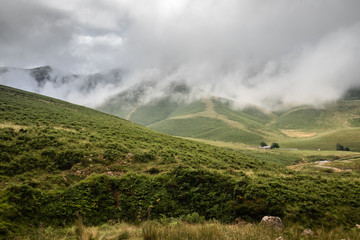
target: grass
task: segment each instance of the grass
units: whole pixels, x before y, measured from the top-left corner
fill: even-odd
[[[319,122],[319,118],[320,118],[324,111],[323,109],[318,109],[308,107],[304,108],[301,108],[293,110],[290,111],[282,115],[276,119],[277,120],[270,125],[275,128],[286,129],[303,129],[310,130],[322,128],[324,128],[329,127]]]
[[[360,132],[360,128],[352,128],[350,129],[345,129],[337,130],[327,133],[321,134],[316,137],[290,140],[291,139],[279,141],[279,144],[284,147],[294,147],[300,149],[310,149],[317,150],[315,149],[328,150],[336,150],[336,143],[340,143],[344,145],[354,151],[360,151],[360,141],[359,137]]]
[[[133,109],[130,120],[167,134],[210,141],[244,144],[248,146],[258,145],[260,141],[273,142],[279,142],[282,146],[310,150],[319,149],[332,150],[337,141],[355,151],[360,151],[360,142],[356,137],[359,131],[360,107],[360,102],[355,100],[344,100],[335,102],[316,108],[312,106],[299,106],[276,113],[268,113],[255,106],[246,107],[242,109],[235,109],[231,100],[215,98],[210,98],[188,103],[177,104],[168,98],[161,99],[157,101],[143,105],[137,105],[141,98],[141,89],[136,91],[135,98],[127,98],[123,96],[118,99],[113,99],[101,110],[124,117]],[[127,114],[119,114],[120,109],[126,109]],[[131,109],[125,106],[132,105]]]
[[[204,102],[200,101],[196,101],[196,102],[186,105],[177,109],[168,116],[171,117],[184,116],[186,115],[193,114],[205,111],[205,107],[206,107]]]
[[[142,105],[138,107],[134,113],[132,113],[129,119],[130,121],[146,126],[156,122],[158,122],[162,120],[167,118],[168,116],[172,114],[175,109],[179,108],[180,103],[179,105],[177,102],[173,101],[169,98],[166,98],[161,100],[152,102],[147,105]]]
[[[337,228],[330,230],[321,228],[313,229],[314,235],[310,236],[302,235],[304,228],[295,225],[288,227],[287,226],[281,231],[257,224],[253,224],[242,222],[235,224],[222,224],[218,222],[207,222],[200,224],[190,224],[174,219],[169,223],[160,223],[156,221],[149,221],[145,222],[140,225],[132,225],[124,223],[116,223],[106,224],[95,227],[90,227],[82,226],[82,231],[79,232],[79,226],[58,229],[50,227],[48,228],[41,228],[32,234],[38,239],[51,239],[55,240],[66,239],[74,239],[87,240],[94,239],[98,240],[102,239],[131,240],[181,240],[185,239],[200,240],[242,240],[256,240],[260,239],[265,240],[273,240],[282,237],[282,239],[316,239],[320,240],[337,239],[350,239],[354,240],[359,239],[360,230],[353,228],[349,229]],[[17,239],[28,239],[27,237]]]
[[[173,119],[165,120],[148,126],[154,130],[172,135],[184,137],[188,137],[202,139],[218,141],[231,142],[241,142],[249,144],[256,144],[264,139],[256,134],[236,128],[230,126],[222,121],[221,120],[203,117],[194,117],[192,118],[187,118]]]
[[[212,219],[226,223],[232,223],[239,218],[252,223],[257,223],[265,215],[274,215],[282,217],[286,225],[298,225],[305,227],[335,229],[339,226],[350,228],[357,222],[360,216],[359,196],[360,174],[356,168],[352,172],[306,171],[289,169],[285,167],[303,158],[307,153],[300,153],[278,151],[264,152],[240,149],[236,151],[161,134],[117,117],[54,99],[6,87],[0,86],[0,228],[1,238],[29,237],[34,229],[57,229],[65,235],[81,215],[84,227],[77,222],[77,235],[85,234],[90,226],[98,227],[110,221],[140,224],[149,219],[158,220],[165,218],[179,218],[197,213],[199,217],[208,221]],[[319,158],[314,150],[308,157],[309,162]]]

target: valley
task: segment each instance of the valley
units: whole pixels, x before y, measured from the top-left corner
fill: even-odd
[[[289,236],[294,236],[306,228],[314,229],[343,227],[338,236],[350,236],[351,232],[360,216],[359,207],[360,176],[357,152],[336,151],[300,150],[296,151],[252,149],[240,142],[208,140],[190,140],[162,134],[126,120],[87,108],[47,97],[7,87],[0,85],[0,155],[1,188],[0,201],[2,208],[0,215],[0,233],[6,238],[28,235],[45,234],[42,229],[57,229],[75,234],[80,218],[83,228],[105,224],[124,222],[143,225],[148,221],[162,222],[173,221],[189,221],[194,218],[203,221],[218,221],[226,225],[238,221],[255,224],[265,215],[274,215],[282,218]],[[237,114],[232,109],[218,110],[225,103],[219,103],[212,99],[181,108],[165,121],[200,120],[200,124],[211,120],[215,126],[223,126],[222,132],[232,129],[248,133],[249,127],[264,126],[253,134],[257,137],[265,133],[274,136],[283,136],[281,132],[272,128],[272,114],[266,121],[267,125],[253,119],[254,114],[263,114],[255,110]],[[315,166],[315,161],[333,160],[329,166],[352,171],[336,171]],[[204,135],[208,139],[214,139],[211,133]]]

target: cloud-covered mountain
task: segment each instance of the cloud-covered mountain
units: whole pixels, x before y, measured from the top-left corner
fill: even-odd
[[[87,75],[82,75],[67,73],[49,66],[40,67],[30,69],[10,68],[6,67],[0,68],[0,84],[9,86],[49,96],[75,103],[87,106],[93,107],[103,103],[108,98],[114,94],[116,94],[123,84],[123,78],[126,73],[120,69],[115,69],[106,72]]]

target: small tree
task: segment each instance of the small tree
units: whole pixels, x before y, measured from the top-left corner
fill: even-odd
[[[344,146],[339,143],[337,143],[336,146],[336,150],[339,151],[344,151]]]
[[[267,146],[268,145],[264,142],[260,142],[260,146],[263,147]]]
[[[272,149],[276,148],[280,148],[279,144],[277,143],[272,143],[270,148]]]

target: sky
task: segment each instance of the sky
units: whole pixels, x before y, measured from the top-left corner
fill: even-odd
[[[149,76],[163,82],[183,81],[194,88],[200,97],[205,93],[228,98],[241,102],[271,107],[275,104],[320,104],[338,99],[347,89],[360,86],[360,1],[356,0],[174,0],[1,0],[0,17],[0,66],[26,68],[49,65],[66,72],[85,74],[107,71],[114,68],[125,69],[131,73],[125,84],[108,94],[100,94],[97,104],[107,100],[102,96],[109,96],[123,90],[123,87],[138,83]]]

